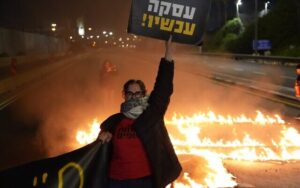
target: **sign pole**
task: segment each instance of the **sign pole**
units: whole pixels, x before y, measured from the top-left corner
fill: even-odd
[[[258,4],[257,0],[255,0],[255,24],[254,39],[254,45],[255,43],[254,47],[255,46],[254,50],[255,54],[259,53],[257,52],[257,48],[258,32]]]

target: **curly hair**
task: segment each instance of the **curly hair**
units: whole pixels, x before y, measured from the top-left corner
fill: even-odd
[[[146,87],[143,81],[141,80],[129,79],[131,80],[129,80],[126,82],[125,83],[123,86],[123,91],[127,91],[129,87],[129,85],[136,84],[138,84],[141,89],[143,95],[145,96],[147,92]]]

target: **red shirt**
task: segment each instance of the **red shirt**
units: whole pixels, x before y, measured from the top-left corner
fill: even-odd
[[[112,140],[113,144],[113,148],[112,159],[110,164],[109,173],[110,178],[119,180],[141,178],[139,177],[149,176],[151,173],[149,162],[147,157],[143,146],[140,140],[137,136],[135,131],[132,126],[134,120],[128,118],[124,118],[117,126],[116,130]]]

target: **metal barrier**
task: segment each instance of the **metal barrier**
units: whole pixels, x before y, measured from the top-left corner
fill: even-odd
[[[268,62],[274,63],[275,62],[281,65],[294,66],[295,66],[298,64],[300,64],[300,58],[294,57],[273,56],[252,55],[246,54],[238,54],[220,53],[210,53],[202,52],[201,55],[211,56],[227,58],[232,58],[237,60],[242,59],[257,60],[262,60]]]

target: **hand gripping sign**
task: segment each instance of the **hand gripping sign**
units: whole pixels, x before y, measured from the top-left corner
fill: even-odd
[[[201,43],[205,27],[206,24],[211,3],[211,0],[141,0],[132,0],[131,10],[129,19],[128,28],[128,32],[130,33],[166,40],[168,39],[171,33],[173,41],[181,43],[192,44],[196,45]]]

